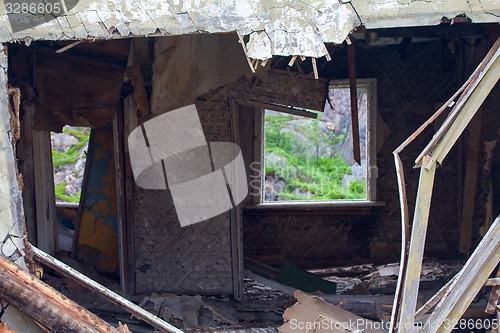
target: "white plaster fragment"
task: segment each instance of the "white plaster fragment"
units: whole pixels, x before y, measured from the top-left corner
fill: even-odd
[[[320,57],[325,55],[324,43],[342,43],[353,28],[363,23],[368,28],[437,25],[443,17],[452,18],[459,14],[465,13],[474,22],[499,22],[500,10],[497,0],[452,0],[448,1],[432,0],[352,0],[351,3],[341,4],[336,0],[106,0],[80,0],[77,5],[66,14],[67,23],[62,17],[35,27],[13,33],[4,6],[0,6],[0,41],[5,42],[30,36],[34,39],[68,39],[92,37],[106,39],[113,37],[107,29],[115,27],[124,38],[130,35],[139,36],[146,36],[160,31],[163,35],[178,35],[196,32],[224,33],[237,30],[243,35],[251,35],[248,47],[250,57],[263,60],[271,55],[304,55],[310,57]],[[29,21],[29,16],[14,18],[20,23]]]
[[[248,41],[247,48],[248,56],[253,59],[265,60],[266,59],[272,58],[273,54],[272,53],[272,46],[271,41],[268,36],[265,32],[256,32],[250,34],[249,39],[249,43]]]

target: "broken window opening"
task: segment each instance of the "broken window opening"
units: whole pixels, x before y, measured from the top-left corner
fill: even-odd
[[[375,142],[375,80],[358,80],[358,98],[361,156],[361,166],[354,161],[350,106],[350,90],[346,81],[335,82],[330,85],[329,94],[331,105],[327,103],[323,112],[307,110],[317,115],[316,119],[307,118],[275,111],[270,108],[263,111],[263,143],[262,152],[263,174],[262,203],[286,202],[305,203],[315,202],[364,201],[375,201],[375,182],[372,178],[376,169],[374,148]]]
[[[75,219],[78,213],[78,209],[80,201],[87,157],[90,134],[90,128],[65,125],[61,133],[51,132],[51,145],[54,180],[54,185],[57,215],[58,242],[57,243],[58,251],[71,252],[73,248],[73,242],[75,230]]]
[[[82,186],[86,160],[86,153],[88,149],[88,144],[90,136],[90,128],[85,127],[67,126],[63,127],[62,133],[57,133],[51,132],[52,157],[54,172],[54,183],[56,203],[71,203],[78,204],[80,200]]]

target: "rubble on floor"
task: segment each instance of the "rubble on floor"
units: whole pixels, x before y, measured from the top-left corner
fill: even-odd
[[[315,318],[310,310],[311,323],[323,320],[323,324],[333,323],[341,318],[373,324],[388,323],[390,316],[399,267],[398,263],[378,266],[368,264],[348,267],[336,267],[308,270],[319,277],[337,284],[337,295],[330,295],[319,292],[307,294],[286,286],[282,286],[277,282],[253,275],[256,279],[244,277],[244,298],[239,301],[227,296],[214,296],[157,294],[133,297],[132,301],[164,320],[187,332],[219,332],[230,333],[277,332],[281,326],[280,332],[288,332],[290,328],[290,313],[295,313],[295,306],[301,308],[303,304],[319,306],[326,315],[316,314]],[[43,279],[58,290],[116,327],[119,322],[126,324],[131,332],[156,332],[153,327],[137,319],[96,293],[91,293],[73,281],[59,276],[50,270],[46,270]],[[424,263],[419,304],[421,305],[449,280],[464,264],[458,261],[441,261],[429,260]],[[480,301],[471,305],[469,316],[487,316],[484,312],[487,296],[486,291],[479,296]],[[114,290],[118,290],[118,284],[100,276],[99,281]],[[293,291],[299,302],[293,296]],[[288,326],[283,326],[288,320]]]

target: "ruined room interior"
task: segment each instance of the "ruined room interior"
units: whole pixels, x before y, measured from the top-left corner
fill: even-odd
[[[350,317],[389,323],[400,272],[401,242],[401,206],[393,152],[456,93],[487,55],[499,36],[498,24],[474,24],[462,17],[451,24],[445,21],[438,26],[355,30],[343,44],[326,43],[329,57],[274,56],[266,62],[248,59],[237,33],[191,35],[87,41],[37,41],[7,44],[10,112],[19,118],[18,134],[13,132],[28,241],[35,247],[35,260],[31,267],[40,279],[115,327],[121,322],[132,332],[152,332],[159,327],[117,305],[95,290],[91,292],[55,265],[49,265],[41,253],[49,254],[184,332],[277,332],[296,300],[299,289],[347,311]],[[417,310],[460,271],[500,212],[500,149],[496,143],[500,133],[500,96],[497,83],[436,171],[417,301]],[[145,190],[134,183],[127,138],[133,129],[162,114],[195,103],[207,142],[235,142],[241,149],[249,185],[249,194],[239,206],[205,221],[185,227],[180,227],[170,190]],[[296,123],[322,117],[328,108],[332,114],[342,111],[346,117],[323,120],[320,129],[337,135],[330,144],[348,148],[343,154],[354,162],[357,148],[364,181],[361,198],[308,200],[314,190],[297,187],[285,196],[274,191],[280,184],[279,171],[266,160],[267,120],[293,116]],[[89,129],[79,201],[73,204],[56,200],[53,133],[62,133],[65,126]],[[401,152],[410,218],[416,214],[417,193],[423,185],[420,168],[413,168],[415,160],[439,130],[453,106],[451,102],[445,110]],[[496,263],[488,284],[482,286],[461,317],[481,324],[496,321],[498,294]],[[304,138],[306,154],[320,154],[321,141],[309,145]],[[273,151],[274,163],[294,163],[287,159]],[[419,320],[426,321],[432,307],[420,314]],[[343,97],[337,98],[334,89],[345,89]],[[474,332],[497,332],[489,326]],[[353,118],[359,121],[358,131],[353,130]],[[471,327],[461,327],[456,331],[469,332]],[[358,104],[353,117],[352,99]],[[339,111],[341,100],[346,110]]]

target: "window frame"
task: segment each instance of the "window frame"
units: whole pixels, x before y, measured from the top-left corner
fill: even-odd
[[[252,204],[244,208],[257,209],[279,208],[290,209],[331,208],[351,208],[380,206],[384,203],[376,201],[377,195],[377,179],[378,175],[377,160],[377,80],[373,78],[367,79],[358,79],[356,83],[358,88],[366,88],[367,92],[367,104],[368,109],[367,120],[367,131],[366,135],[367,141],[367,195],[365,200],[356,200],[302,201],[296,200],[294,201],[264,202],[264,189],[265,178],[263,153],[265,148],[264,127],[265,123],[264,116],[265,110],[271,110],[281,112],[284,110],[274,110],[271,104],[263,108],[256,108],[255,117],[255,134],[254,161],[260,164],[260,190],[259,195],[254,195],[252,199]],[[331,80],[328,89],[349,88],[349,80]],[[243,100],[238,104],[245,104]]]

